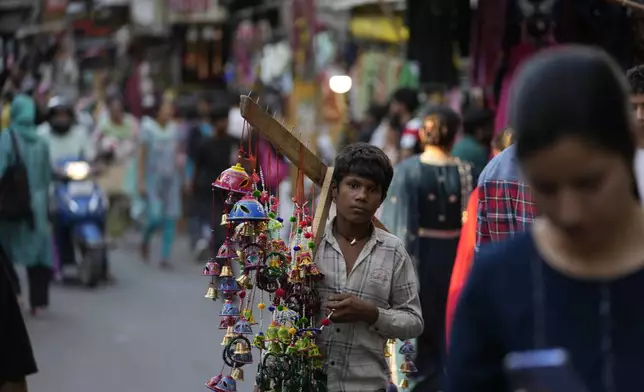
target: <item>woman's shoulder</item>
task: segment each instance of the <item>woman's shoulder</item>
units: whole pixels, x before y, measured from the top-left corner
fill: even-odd
[[[521,284],[521,276],[528,276],[530,272],[530,265],[538,255],[531,232],[523,232],[515,235],[501,242],[483,246],[476,254],[472,274],[472,280],[486,281],[488,286],[490,280],[504,284]]]

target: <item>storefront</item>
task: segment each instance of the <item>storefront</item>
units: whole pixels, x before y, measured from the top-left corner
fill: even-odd
[[[225,52],[223,23],[228,15],[219,0],[174,0],[169,3],[168,21],[172,26],[172,34],[175,44],[175,55],[178,60],[178,65],[175,80],[176,84],[182,86],[182,90],[196,90],[218,88],[224,84],[224,76]]]

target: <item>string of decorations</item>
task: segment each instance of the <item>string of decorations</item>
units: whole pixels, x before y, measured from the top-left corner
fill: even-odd
[[[221,225],[226,227],[227,235],[214,256],[209,259],[201,274],[211,278],[205,297],[214,301],[222,299],[219,328],[227,331],[222,341],[224,366],[219,373],[204,384],[214,392],[237,392],[237,382],[244,380],[244,367],[254,362],[253,349],[258,351],[255,391],[260,392],[278,390],[284,392],[326,392],[322,356],[315,342],[325,325],[331,324],[328,317],[319,321],[315,318],[322,307],[313,283],[324,278],[313,259],[315,245],[312,230],[313,221],[308,203],[300,197],[293,198],[294,207],[290,217],[291,231],[287,244],[280,236],[284,220],[279,216],[279,199],[267,190],[262,169],[249,175],[241,164],[236,164],[220,174],[212,186],[213,192],[223,191],[226,195]],[[253,307],[258,296],[259,323],[254,317]],[[271,318],[265,329],[264,319],[267,310]],[[235,264],[239,265],[240,273],[235,277],[233,270]],[[250,340],[254,328],[258,328],[257,334]]]

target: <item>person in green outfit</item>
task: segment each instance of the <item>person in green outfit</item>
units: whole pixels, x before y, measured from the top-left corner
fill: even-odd
[[[480,173],[488,162],[491,154],[490,147],[493,131],[493,113],[487,109],[483,108],[472,108],[466,110],[463,114],[463,134],[460,140],[457,141],[452,149],[452,156],[458,158],[462,161],[468,162],[472,165],[474,173]]]
[[[0,221],[0,245],[13,263],[26,266],[29,288],[30,311],[35,315],[49,304],[49,288],[52,271],[52,247],[48,215],[48,192],[52,177],[49,154],[49,146],[37,133],[35,121],[36,117],[36,105],[31,97],[21,94],[13,100],[11,108],[11,123],[9,128],[0,134],[0,178],[8,167],[20,156],[27,170],[33,215],[33,225],[28,222],[18,222]],[[20,286],[14,272],[13,278],[16,291],[20,296]],[[12,146],[12,134],[16,137],[18,152]]]

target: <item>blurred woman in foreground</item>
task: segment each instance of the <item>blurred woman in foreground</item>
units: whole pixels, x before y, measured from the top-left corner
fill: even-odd
[[[541,215],[528,232],[516,235],[507,241],[481,249],[458,305],[453,325],[447,373],[449,392],[493,392],[510,390],[503,368],[504,359],[510,352],[561,347],[567,351],[573,369],[591,392],[623,392],[644,390],[644,334],[644,310],[641,299],[644,295],[644,216],[637,192],[633,170],[633,162],[636,148],[626,83],[618,67],[606,53],[591,48],[567,47],[538,55],[525,66],[515,82],[510,117],[515,137],[517,158]]]

